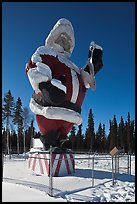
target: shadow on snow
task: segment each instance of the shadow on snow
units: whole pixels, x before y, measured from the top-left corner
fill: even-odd
[[[70,191],[59,192],[54,196],[56,197],[61,196],[63,198],[70,195],[74,198],[78,200],[83,200],[83,199],[88,202],[91,198],[87,196],[83,196],[77,195],[75,193],[89,189],[99,187],[97,186],[104,185],[106,183],[110,182],[112,179],[112,172],[105,171],[101,170],[94,170],[94,179],[109,179],[109,181],[106,181],[95,186],[88,186],[84,188],[81,188]],[[75,173],[71,174],[71,176],[76,177],[87,178],[91,178],[92,180],[92,169],[75,169]],[[125,173],[118,173],[116,177],[116,181],[117,180],[125,182],[135,182],[135,177],[134,175],[130,175]],[[73,193],[73,197],[72,195]]]
[[[71,174],[72,176],[77,177],[88,178],[92,178],[92,169],[75,169],[75,173]],[[112,172],[100,170],[94,170],[93,172],[95,180],[96,179],[112,179]],[[135,182],[135,177],[134,175],[130,175],[125,173],[117,173],[116,177],[118,181],[119,180],[122,181]]]

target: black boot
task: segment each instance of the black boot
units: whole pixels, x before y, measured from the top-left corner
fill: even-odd
[[[59,147],[60,149],[61,142],[60,144],[59,135],[61,135],[57,132],[51,132],[45,135],[41,135],[40,138],[40,139],[44,146],[45,150],[49,150],[50,146],[55,147]]]

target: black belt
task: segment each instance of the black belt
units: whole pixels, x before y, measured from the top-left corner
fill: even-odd
[[[40,105],[45,107],[50,106],[57,107],[61,107],[73,110],[79,113],[81,113],[81,109],[78,105],[68,101],[64,101],[64,102],[58,105],[54,104],[51,104],[44,100],[45,99],[41,96],[39,96],[39,95],[34,93],[32,97],[33,97],[33,98],[36,102],[37,103]]]

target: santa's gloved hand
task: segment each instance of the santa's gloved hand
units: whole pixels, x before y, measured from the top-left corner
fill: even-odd
[[[63,85],[60,80],[54,79],[50,80],[52,81],[42,82],[39,84],[39,89],[41,90],[43,99],[45,102],[46,103],[50,104],[51,105],[58,105],[64,102],[66,95],[66,86]]]
[[[90,44],[88,58],[89,64],[93,64],[94,66],[94,74],[96,74],[103,66],[102,56],[103,52],[102,54],[103,50],[102,47],[96,44],[94,44],[96,43],[92,41]]]
[[[88,64],[82,69],[81,70],[81,74],[84,84],[86,88],[91,88],[94,92],[96,89],[96,82],[94,74],[94,68],[93,64]]]

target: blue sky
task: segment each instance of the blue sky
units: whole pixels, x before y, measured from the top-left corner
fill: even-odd
[[[75,34],[75,47],[71,57],[71,60],[79,67],[83,67],[87,60],[89,43],[93,40],[103,48],[103,61],[104,65],[101,71],[96,76],[97,88],[95,92],[88,90],[82,107],[83,127],[84,132],[87,124],[89,109],[92,108],[93,112],[96,131],[100,122],[106,126],[106,133],[109,129],[109,120],[113,119],[114,113],[116,116],[117,122],[120,123],[120,117],[123,116],[124,120],[127,120],[127,113],[130,111],[131,119],[135,119],[135,2],[51,2],[3,2],[2,5],[2,96],[10,89],[15,100],[20,97],[24,106],[29,106],[29,102],[33,91],[31,86],[25,73],[25,65],[31,56],[39,46],[44,45],[45,40],[51,30],[58,19],[63,18],[70,20],[73,26]],[[37,123],[36,126],[37,131]]]

